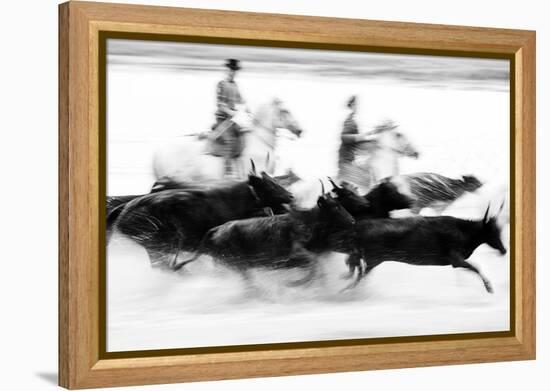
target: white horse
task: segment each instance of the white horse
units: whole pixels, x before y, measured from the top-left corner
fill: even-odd
[[[419,153],[408,139],[401,133],[396,130],[397,126],[390,122],[385,122],[375,128],[370,134],[369,141],[361,142],[356,150],[356,157],[354,163],[349,165],[343,170],[345,174],[339,177],[340,181],[350,182],[357,187],[357,191],[363,194],[367,192],[382,179],[399,174],[399,157],[406,157],[418,158]],[[330,187],[330,182],[326,176],[318,178],[296,178],[287,188],[294,196],[295,205],[304,208],[310,208],[315,206],[317,199],[320,195],[319,181]],[[295,175],[291,170],[290,175]]]
[[[376,127],[371,133],[374,139],[368,141],[360,142],[357,147],[355,160],[352,166],[352,172],[353,179],[347,178],[339,178],[343,180],[348,180],[359,186],[361,190],[365,191],[369,189],[380,180],[387,177],[400,174],[399,163],[399,158],[404,157],[408,157],[416,159],[419,157],[419,153],[408,138],[402,133],[397,130],[397,126],[390,122],[386,122]]]
[[[285,108],[280,100],[275,99],[260,107],[252,116],[251,121],[247,121],[247,114],[240,113],[233,119],[240,125],[250,122],[243,127],[248,128],[243,134],[244,148],[238,160],[239,172],[241,176],[250,171],[250,161],[254,161],[258,170],[267,172],[271,174],[277,170],[276,165],[282,162],[279,145],[287,138],[295,139],[301,136],[302,130],[290,112]],[[197,181],[223,179],[225,171],[223,158],[208,154],[208,141],[194,135],[187,137],[185,141],[173,143],[156,151],[153,158],[153,171],[157,180],[164,177],[168,177],[180,181]]]

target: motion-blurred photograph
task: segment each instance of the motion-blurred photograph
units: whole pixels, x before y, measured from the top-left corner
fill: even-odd
[[[135,351],[481,333],[507,331],[511,329],[510,188],[510,61],[501,59],[356,51],[108,38],[106,46],[106,326],[107,353]]]

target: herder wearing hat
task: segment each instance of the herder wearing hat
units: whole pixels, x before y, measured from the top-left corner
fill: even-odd
[[[347,99],[346,106],[350,111],[343,125],[343,129],[341,135],[341,143],[338,155],[338,176],[340,180],[353,183],[357,185],[361,185],[368,182],[370,178],[364,178],[368,173],[361,169],[354,163],[356,156],[356,151],[359,143],[375,140],[376,136],[371,132],[360,134],[358,126],[355,117],[357,111],[358,101],[358,97],[354,95]]]
[[[237,71],[241,69],[238,59],[227,59],[224,65],[227,67],[227,76],[217,84],[217,109],[215,113],[216,121],[212,128],[212,147],[211,152],[213,155],[223,157],[225,164],[225,176],[231,176],[235,175],[235,169],[234,165],[237,159],[241,154],[244,148],[244,143],[242,133],[242,128],[230,119],[237,114],[239,105],[244,105],[245,103],[234,80]]]

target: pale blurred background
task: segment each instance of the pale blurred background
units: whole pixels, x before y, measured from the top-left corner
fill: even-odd
[[[509,62],[498,60],[281,49],[177,43],[111,40],[108,45],[108,195],[146,193],[153,182],[151,160],[155,150],[164,145],[182,141],[184,135],[208,130],[214,121],[216,83],[225,77],[224,59],[240,58],[243,68],[235,78],[244,97],[252,109],[278,96],[306,132],[288,151],[298,173],[309,178],[335,174],[339,136],[346,113],[345,101],[352,94],[359,96],[359,130],[366,131],[387,118],[394,121],[422,154],[419,160],[401,159],[402,172],[432,171],[450,176],[474,174],[487,183],[486,192],[461,200],[446,213],[462,217],[480,218],[490,199],[508,189],[509,165]],[[238,277],[205,261],[192,266],[187,276],[152,270],[144,250],[118,236],[108,248],[108,351],[242,344],[507,330],[509,326],[509,258],[497,256],[486,247],[480,247],[471,259],[493,281],[495,295],[487,294],[477,276],[462,270],[387,263],[376,269],[355,292],[343,295],[337,292],[347,283],[338,277],[344,270],[343,257],[335,255],[322,260],[327,277],[310,288],[294,289],[283,286],[292,273],[256,273],[256,278],[264,293],[252,301],[243,296],[243,285]]]

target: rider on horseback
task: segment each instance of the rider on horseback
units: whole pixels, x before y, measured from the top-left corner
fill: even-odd
[[[349,115],[344,122],[343,129],[341,135],[341,145],[339,150],[338,169],[338,176],[340,180],[353,183],[358,185],[368,179],[364,178],[365,172],[361,170],[354,164],[356,152],[359,143],[375,140],[377,138],[371,132],[360,134],[358,126],[355,117],[357,110],[358,101],[357,96],[353,95],[348,100],[346,105],[350,111]]]
[[[235,174],[235,161],[241,154],[244,148],[242,133],[244,129],[231,119],[238,113],[238,106],[246,104],[240,93],[237,85],[234,80],[236,72],[241,69],[238,59],[228,59],[224,65],[227,67],[227,77],[219,82],[217,86],[217,109],[215,113],[216,122],[212,127],[212,131],[209,137],[211,141],[211,154],[224,158],[226,176],[231,176]]]

